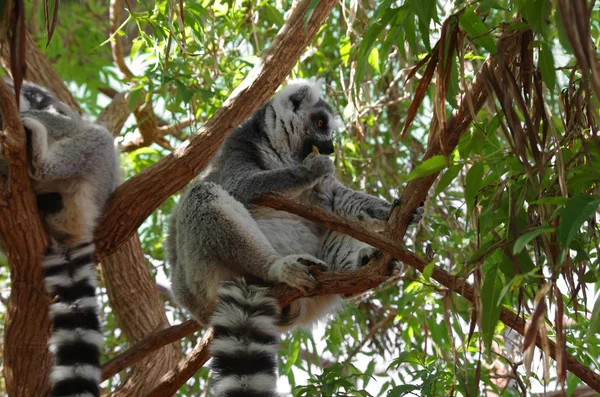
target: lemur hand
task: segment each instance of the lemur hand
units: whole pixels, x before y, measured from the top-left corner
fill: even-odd
[[[409,219],[409,225],[413,225],[419,223],[422,219],[424,215],[424,210],[425,210],[424,206],[425,202],[422,202],[419,207],[416,208],[411,215]],[[391,215],[391,211],[397,206],[401,204],[400,199],[396,198],[392,204],[389,215]]]
[[[325,176],[334,174],[334,165],[329,156],[323,155],[316,155],[312,153],[305,158],[303,162],[303,166],[307,168],[310,172],[312,178],[315,179]]]
[[[36,119],[29,117],[22,117],[22,122],[25,129],[30,140],[32,153],[31,175],[32,178],[37,179],[41,179],[40,168],[48,152],[48,133],[46,127]]]

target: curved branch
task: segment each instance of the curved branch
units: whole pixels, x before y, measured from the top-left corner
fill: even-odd
[[[109,9],[109,13],[111,32],[114,36],[110,43],[111,43],[111,50],[113,57],[113,59],[119,69],[128,80],[134,77],[134,75],[126,65],[124,59],[121,38],[116,32],[120,29],[121,20],[120,16],[123,9],[123,0],[111,0]]]
[[[321,0],[313,11],[310,20],[305,25],[305,16],[311,1],[303,0],[296,8],[261,60],[241,84],[235,89],[219,111],[203,125],[200,130],[173,153],[129,180],[118,188],[106,210],[106,215],[99,227],[96,237],[99,259],[112,252],[137,230],[138,226],[167,198],[185,186],[209,161],[221,144],[225,136],[229,132],[272,96],[277,88],[288,75],[307,45],[315,36],[337,1],[333,0]],[[155,183],[158,179],[163,183]]]
[[[96,119],[96,122],[104,126],[116,137],[118,137],[127,119],[131,113],[131,111],[128,105],[127,93],[115,93],[115,95],[111,97],[112,99],[109,105],[105,107]]]
[[[129,349],[111,359],[102,366],[102,381],[110,378],[125,369],[132,366],[154,351],[179,340],[197,331],[202,328],[198,323],[192,320],[189,320],[184,323],[160,330],[152,332],[139,342]]]
[[[159,384],[148,395],[148,397],[157,397],[170,396],[177,392],[177,390],[203,366],[210,357],[208,347],[213,335],[212,329],[209,329],[198,343],[190,354],[185,358],[174,368],[161,379]]]
[[[121,145],[121,152],[130,152],[141,147],[149,146],[150,144],[155,142],[168,149],[172,149],[164,137],[168,135],[179,136],[184,128],[188,127],[194,124],[195,120],[190,118],[182,120],[174,124],[160,126],[161,120],[157,118],[154,114],[147,116],[154,117],[152,124],[153,129],[149,129],[150,126],[146,123],[140,115],[136,114],[136,118],[139,123],[138,127],[139,133],[135,134],[133,138],[128,140]]]

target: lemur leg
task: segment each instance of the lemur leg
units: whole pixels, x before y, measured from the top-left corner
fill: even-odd
[[[233,274],[248,276],[254,276],[259,279],[274,282],[283,282],[299,289],[307,290],[316,287],[316,282],[311,273],[311,267],[315,265],[325,267],[324,263],[311,255],[299,252],[292,254],[279,254],[245,207],[217,185],[212,183],[200,183],[192,187],[182,202],[179,214],[186,214],[186,217],[177,216],[177,231],[178,261],[194,263],[200,258],[206,264],[212,264],[210,271],[214,271],[215,267],[227,269]],[[186,266],[187,269],[195,266]]]
[[[385,200],[372,196],[361,191],[356,191],[348,188],[332,176],[327,178],[323,186],[318,192],[322,207],[327,209],[350,220],[358,221],[365,226],[374,231],[382,231],[385,227],[393,209],[400,204],[400,200],[397,199],[390,203]],[[415,209],[410,219],[410,224],[416,224],[422,219],[424,212],[424,202],[421,206]]]
[[[341,233],[333,231],[329,231],[326,236],[322,247],[318,257],[331,265],[331,271],[338,271],[355,270],[365,265],[372,259],[381,254],[380,250],[360,241]],[[394,273],[399,272],[403,266],[398,260],[392,259],[389,263]]]
[[[317,257],[330,264],[332,271],[338,271],[355,270],[367,263],[370,258],[377,254],[377,250],[369,245],[344,234],[333,231],[328,231],[324,239],[323,245]]]

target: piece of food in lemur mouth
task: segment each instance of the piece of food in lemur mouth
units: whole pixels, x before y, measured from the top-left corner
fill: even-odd
[[[319,150],[317,146],[313,144],[312,147],[313,153],[315,156],[319,155]]]

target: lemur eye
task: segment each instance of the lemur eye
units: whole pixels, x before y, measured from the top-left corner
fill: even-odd
[[[324,126],[324,122],[323,119],[318,119],[317,124],[318,127],[321,128]]]

